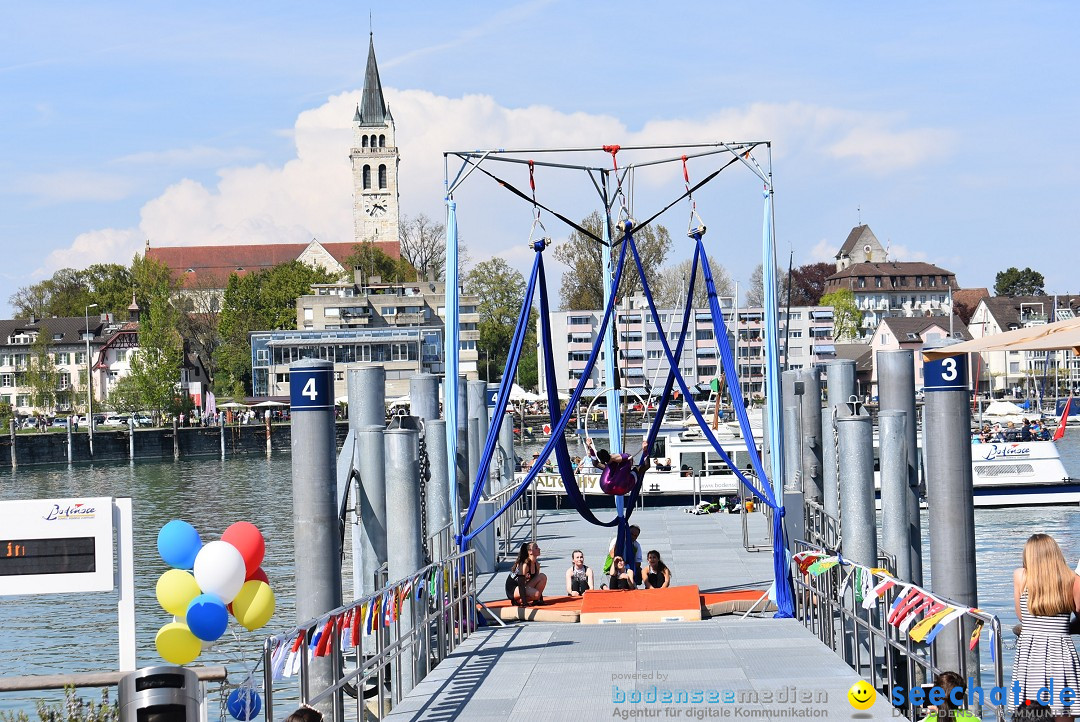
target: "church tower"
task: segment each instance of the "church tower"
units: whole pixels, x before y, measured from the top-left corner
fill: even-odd
[[[377,66],[372,35],[369,41],[369,50],[362,97],[353,118],[354,136],[350,153],[354,191],[354,239],[356,243],[370,242],[399,243],[399,231],[398,150],[396,146],[394,122],[384,98]]]

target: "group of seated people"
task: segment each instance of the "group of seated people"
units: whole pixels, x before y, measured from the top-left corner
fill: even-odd
[[[1008,422],[1004,428],[1001,424],[985,424],[972,435],[972,443],[1016,442],[1043,441],[1051,439],[1051,429],[1037,420],[1031,421],[1025,418],[1018,428],[1014,422]]]
[[[597,589],[630,590],[642,586],[646,588],[666,588],[671,585],[672,571],[662,560],[657,550],[650,550],[645,557],[646,564],[642,565],[641,547],[637,540],[641,530],[637,525],[631,525],[630,530],[635,558],[629,565],[622,555],[616,553],[616,539],[612,539],[602,573],[606,579],[597,586],[594,570],[586,565],[583,552],[577,549],[572,552],[571,564],[565,573],[566,592],[567,596],[581,596],[587,591]],[[525,542],[522,546],[506,580],[505,591],[508,599],[515,605],[541,604],[548,579],[540,570],[539,555],[541,550],[537,544]]]

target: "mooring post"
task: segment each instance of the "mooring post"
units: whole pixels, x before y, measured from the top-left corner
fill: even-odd
[[[434,374],[422,373],[413,375],[410,379],[410,401],[411,415],[424,419],[425,423],[431,420],[441,418],[439,403],[439,389],[440,377]],[[424,433],[429,445],[434,442],[429,431]]]
[[[368,426],[378,425],[385,428],[386,424],[385,385],[385,370],[382,365],[356,367],[348,369],[347,384],[349,403],[350,426],[357,429]]]
[[[469,484],[468,489],[469,497],[471,498],[473,485],[480,474],[481,447],[480,430],[480,419],[475,417],[468,418],[468,440],[469,462]],[[481,485],[484,493],[488,492],[486,481]]]
[[[358,487],[359,507],[356,511],[361,521],[360,528],[361,589],[364,596],[373,594],[377,588],[375,577],[377,571],[387,560],[387,500],[384,428],[382,424],[361,427],[356,433],[356,448],[355,466],[360,475],[360,483]]]
[[[802,472],[802,486],[804,498],[820,503],[823,499],[823,486],[822,477],[823,465],[821,400],[821,380],[819,367],[815,366],[808,369],[801,369],[796,372],[795,384],[802,383],[802,394],[797,396],[801,415],[800,422],[802,435],[800,444],[802,452],[801,468]]]
[[[970,404],[967,377],[967,356],[955,355],[928,361],[924,364],[925,416],[923,443],[926,459],[926,479],[933,592],[971,607],[978,607],[975,544]],[[937,658],[939,667],[965,673],[956,650],[950,645],[939,645]],[[966,672],[977,677],[978,653],[977,648],[966,656]],[[965,619],[965,634],[970,634],[972,623]]]
[[[823,505],[826,514],[836,520],[840,521],[839,494],[837,468],[836,429],[834,419],[835,412],[833,408],[827,406],[821,409],[822,447],[822,473]]]
[[[479,448],[483,450],[489,431],[489,414],[487,404],[487,382],[480,380],[467,382],[468,398],[468,414],[470,418],[475,418],[479,420]]]
[[[905,423],[907,482],[905,501],[907,508],[908,536],[908,556],[910,560],[910,576],[904,579],[919,585],[923,585],[922,561],[921,502],[921,492],[917,435],[918,418],[916,413],[914,351],[910,350],[877,351],[879,402],[881,410],[896,410],[906,412]]]
[[[129,456],[129,460],[134,460],[135,456],[134,425],[134,416],[128,416],[128,436]]]
[[[266,454],[269,458],[272,454],[271,423],[271,413],[269,407],[263,411],[264,421]]]
[[[852,396],[857,396],[856,385],[856,376],[855,361],[847,359],[835,359],[826,362],[827,403],[829,407],[834,407],[839,404],[845,404],[849,402]]]
[[[513,425],[514,421],[512,413],[505,413],[500,423],[500,429],[499,444],[502,451],[503,463],[497,492],[513,484],[515,480],[516,460],[516,454],[514,445]]]
[[[911,581],[911,562],[908,535],[909,524],[907,512],[908,467],[907,460],[906,412],[895,410],[881,410],[878,416],[880,472],[880,492],[882,519],[882,542],[884,549],[896,557],[896,577],[904,581]]]
[[[340,606],[342,597],[340,565],[341,561],[336,493],[336,451],[334,429],[333,364],[324,360],[307,359],[290,364],[290,391],[292,418],[291,452],[294,536],[296,617],[298,622],[312,620]],[[334,660],[330,656],[311,659],[308,668],[309,689],[318,692],[329,688],[334,682]],[[325,716],[330,717],[340,692],[317,706]]]
[[[218,423],[219,433],[219,438],[220,456],[223,461],[226,455],[225,432],[225,424],[224,415],[219,413],[215,415]]]
[[[66,430],[67,452],[67,461],[69,465],[72,463],[72,417],[69,415],[66,420]]]
[[[458,494],[458,507],[461,512],[468,508],[472,480],[469,476],[469,459],[467,389],[467,378],[463,375],[457,379],[458,386],[457,401],[457,430],[458,434],[457,453],[457,478],[455,487]],[[455,520],[455,524],[460,523],[460,520]]]
[[[449,504],[451,486],[449,480],[445,431],[446,421],[441,419],[431,419],[426,422],[425,428],[429,473],[425,493],[425,506],[428,534],[430,536],[446,527],[451,522],[451,512]],[[430,550],[433,562],[454,551],[452,548],[437,547]]]
[[[12,469],[17,468],[16,437],[16,420],[13,418],[9,420],[10,449],[11,463]]]
[[[856,415],[841,416],[837,418],[839,441],[841,512],[843,523],[842,550],[844,557],[868,567],[877,567],[877,537],[875,511],[874,469],[873,448],[873,430],[870,417],[863,411]]]
[[[180,452],[179,449],[179,429],[178,420],[175,415],[172,420],[173,449],[174,461],[179,459]]]
[[[388,568],[390,581],[405,579],[423,566],[423,543],[421,532],[419,447],[418,432],[411,429],[389,429],[384,434],[386,470],[388,549]],[[425,645],[419,640],[420,649],[405,650],[403,654],[397,656],[395,664],[400,665],[401,695],[406,695],[419,680],[417,665],[426,659]],[[397,619],[401,638],[407,637],[412,628],[417,610],[413,606],[413,594],[408,594]]]

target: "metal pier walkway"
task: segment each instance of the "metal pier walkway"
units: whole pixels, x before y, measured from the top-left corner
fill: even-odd
[[[423,680],[385,719],[394,720],[543,721],[606,719],[701,719],[744,718],[761,720],[850,718],[891,720],[894,709],[881,696],[865,713],[852,708],[846,693],[859,677],[835,654],[795,621],[766,618],[721,617],[700,622],[604,625],[525,623],[478,630]],[[771,580],[771,552],[745,552],[739,515],[692,516],[679,508],[661,507],[635,510],[632,520],[643,528],[639,541],[644,552],[655,548],[673,570],[674,584],[697,584],[702,592],[751,587],[767,590]],[[564,595],[564,577],[573,549],[582,549],[600,584],[601,568],[613,531],[588,524],[572,512],[546,512],[540,517],[537,541],[540,546],[542,569],[549,577],[547,596]],[[479,579],[481,600],[501,599],[506,562],[499,573]],[[760,514],[749,515],[751,543],[765,544],[765,517]],[[528,521],[515,527],[516,540],[527,541],[532,530]]]

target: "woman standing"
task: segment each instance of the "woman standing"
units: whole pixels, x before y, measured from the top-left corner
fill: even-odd
[[[1076,689],[1080,686],[1080,659],[1069,634],[1070,613],[1080,610],[1080,578],[1069,568],[1057,543],[1047,534],[1033,534],[1027,542],[1023,554],[1023,567],[1015,570],[1013,577],[1015,610],[1022,625],[1013,668],[1013,683],[1020,685],[1020,699],[1036,700],[1040,688],[1061,689],[1065,687]],[[1059,694],[1053,700],[1037,700],[1049,705],[1057,720],[1069,720],[1073,715],[1071,700],[1062,700]]]

